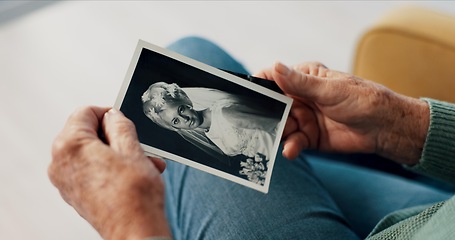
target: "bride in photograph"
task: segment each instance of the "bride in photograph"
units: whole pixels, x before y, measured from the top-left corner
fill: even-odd
[[[245,96],[240,96],[209,88],[182,88],[174,83],[157,82],[151,85],[142,95],[143,109],[145,115],[159,126],[176,132],[188,141],[214,157],[243,155],[247,157],[246,161],[241,163],[242,169],[239,174],[245,175],[252,181],[261,183],[265,174],[266,164],[270,158],[275,140],[277,127],[281,119],[281,115],[271,112],[263,103]]]

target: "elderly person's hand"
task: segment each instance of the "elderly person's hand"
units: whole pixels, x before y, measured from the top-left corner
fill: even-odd
[[[86,107],[78,110],[71,115],[62,131],[55,140],[52,151],[52,162],[48,170],[49,176],[52,182],[59,190],[62,197],[106,239],[142,239],[149,236],[171,236],[164,214],[164,186],[160,174],[165,169],[165,163],[159,159],[146,157],[137,139],[134,125],[118,110],[94,107]],[[106,143],[99,139],[98,131],[101,127],[106,137]]]
[[[383,86],[370,81],[364,80],[350,74],[330,70],[320,63],[307,63],[290,68],[278,62],[270,69],[265,70],[255,75],[264,78],[274,80],[285,93],[294,98],[294,104],[291,110],[285,129],[284,136],[285,140],[283,154],[287,158],[293,159],[304,149],[317,149],[323,151],[373,153],[407,164],[415,164],[419,160],[428,129],[429,121],[429,110],[426,102],[394,93]]]

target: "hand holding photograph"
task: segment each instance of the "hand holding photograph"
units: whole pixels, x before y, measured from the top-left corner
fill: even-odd
[[[146,154],[155,155],[184,164],[252,188],[267,194],[275,159],[286,120],[293,100],[281,94],[252,82],[250,75],[248,80],[242,78],[237,74],[215,68],[168,50],[140,40],[136,49],[125,79],[114,106],[125,114],[135,124],[139,139]]]

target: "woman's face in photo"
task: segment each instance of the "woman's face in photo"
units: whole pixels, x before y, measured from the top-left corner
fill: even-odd
[[[174,128],[179,129],[183,129],[188,130],[195,129],[201,125],[203,119],[197,112],[188,105],[171,104],[167,104],[166,109],[162,110],[159,114],[162,119],[167,123]]]

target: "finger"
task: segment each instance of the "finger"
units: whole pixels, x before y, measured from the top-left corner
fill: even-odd
[[[284,143],[282,155],[288,159],[295,159],[299,155],[302,150],[308,148],[309,144],[309,140],[308,137],[306,137],[304,133],[300,132],[296,132],[294,133],[289,135],[285,141]]]
[[[256,77],[269,80],[273,80],[273,69],[271,68],[267,68],[269,69],[265,69],[255,74],[252,75],[255,77]]]
[[[290,112],[290,118],[295,119],[296,128],[299,130],[295,130],[304,133],[307,139],[307,144],[306,148],[316,148],[319,140],[319,125],[315,110],[306,104],[300,104],[296,103],[294,108]]]
[[[102,119],[104,114],[109,110],[109,108],[103,107],[88,106],[79,108],[74,112],[69,117],[61,134],[64,135],[70,135],[68,136],[74,135],[75,131],[83,133],[88,137],[92,137],[99,138],[97,133],[101,119]]]
[[[336,89],[338,81],[328,81],[327,79],[315,76],[304,74],[299,71],[294,70],[289,68],[281,63],[276,63],[273,74],[274,80],[285,93],[296,96],[316,102],[324,104],[324,103],[331,102],[333,97],[335,97]]]
[[[128,155],[143,154],[143,151],[138,140],[136,130],[134,124],[119,111],[115,109],[111,109],[104,115],[103,122],[103,127],[106,139],[111,148],[120,153],[124,155]]]
[[[325,75],[327,68],[325,66],[319,63],[315,63],[310,66],[309,74],[314,76],[325,77],[326,77],[326,73]]]
[[[159,158],[148,156],[148,159],[152,161],[152,162],[156,167],[159,171],[161,173],[163,173],[166,167],[166,162],[163,160]]]
[[[290,134],[298,130],[298,125],[296,119],[295,119],[291,116],[290,115],[286,121],[285,127],[283,131],[282,138],[285,138]]]
[[[53,141],[51,152],[52,156],[52,161],[48,170],[48,175],[55,185],[59,180],[60,173],[59,168],[66,163],[68,156],[78,155],[81,146],[86,146],[87,142],[91,142],[94,140],[99,140],[98,133],[99,123],[105,112],[110,108],[94,107],[83,107],[79,108],[71,114],[62,130]]]
[[[324,73],[327,71],[327,67],[321,63],[319,62],[308,62],[306,63],[295,66],[294,65],[294,69],[299,71],[305,74],[308,74],[321,77],[326,77]]]

